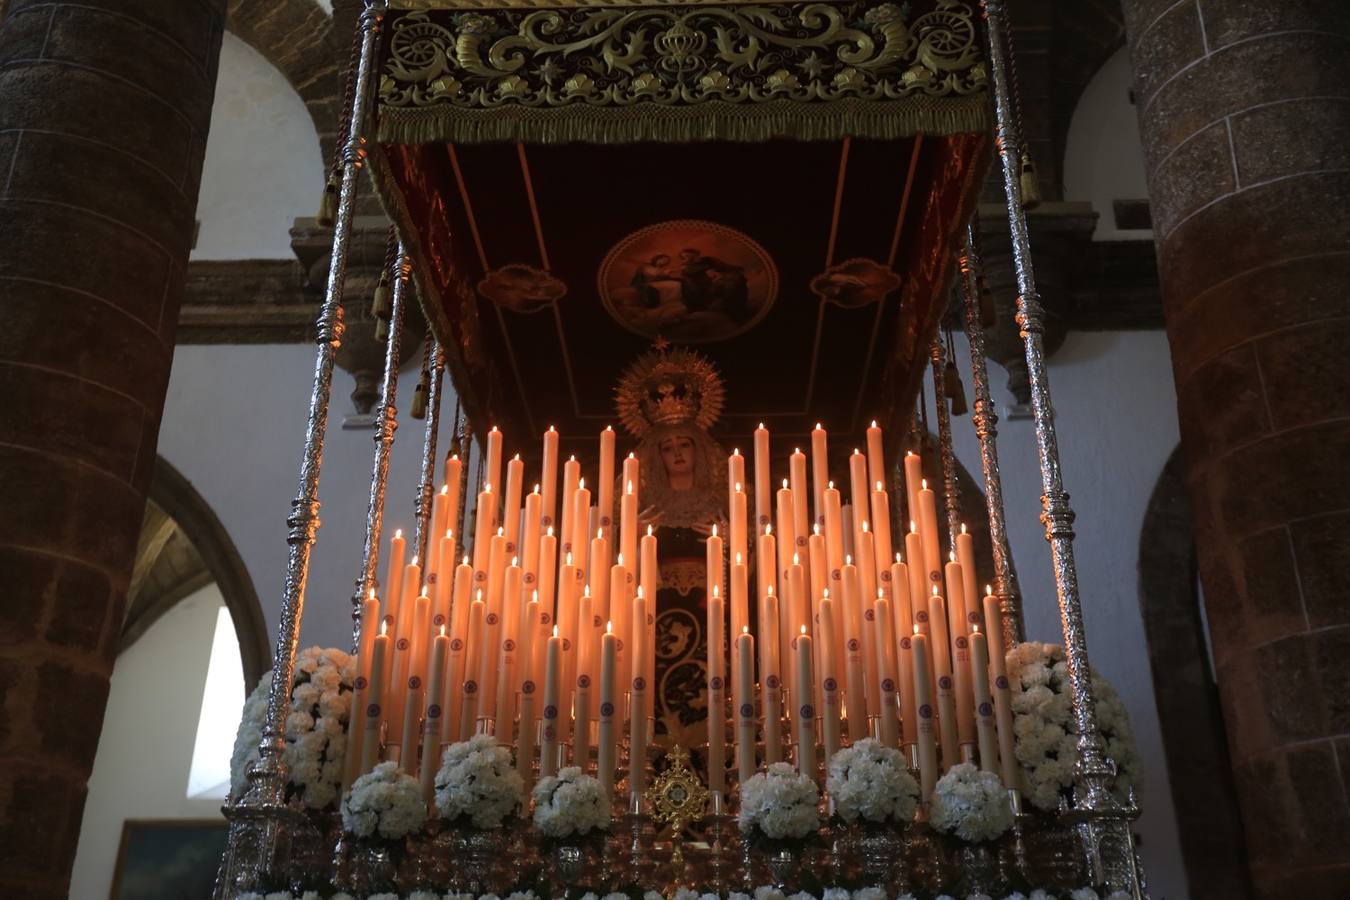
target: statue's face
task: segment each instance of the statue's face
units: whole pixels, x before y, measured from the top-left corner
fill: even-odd
[[[689,473],[693,471],[694,461],[694,444],[692,439],[684,435],[673,435],[662,439],[659,444],[659,450],[668,475],[673,475]]]

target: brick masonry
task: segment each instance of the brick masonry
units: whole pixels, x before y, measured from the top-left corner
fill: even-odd
[[[1125,0],[1162,284],[1198,553],[1226,726],[1256,897],[1338,897],[1350,880],[1350,607],[1344,587],[1350,570],[1350,483],[1345,471],[1350,452],[1350,371],[1343,352],[1350,334],[1350,151],[1350,5],[1342,0]]]
[[[225,14],[225,0],[11,0],[0,33],[0,286],[0,380],[10,405],[0,433],[0,493],[8,506],[0,522],[0,565],[8,597],[0,612],[0,896],[40,899],[65,897],[89,776],[98,741],[132,561],[150,476],[175,336]]]

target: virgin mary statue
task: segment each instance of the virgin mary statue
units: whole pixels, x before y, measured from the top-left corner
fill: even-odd
[[[698,353],[658,341],[655,350],[638,359],[623,376],[616,391],[618,412],[626,429],[638,440],[634,451],[640,464],[641,523],[653,526],[658,539],[659,585],[656,602],[656,690],[654,711],[658,733],[690,745],[685,731],[706,734],[707,616],[707,565],[705,541],[715,523],[725,532],[727,454],[707,431],[723,410],[723,382],[712,363]]]

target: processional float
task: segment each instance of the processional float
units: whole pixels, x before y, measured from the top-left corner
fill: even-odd
[[[1061,477],[1024,202],[1029,184],[1011,95],[1004,0],[661,2],[657,0],[367,0],[359,18],[337,160],[328,192],[334,248],[317,329],[318,349],[273,669],[258,705],[256,749],[225,810],[231,826],[216,897],[280,891],[574,894],[690,890],[723,895],[767,885],[786,894],[846,889],[923,896],[1091,887],[1106,895],[1146,895],[1129,824],[1139,813],[1105,748],[1099,682],[1090,677],[1072,544],[1072,513]],[[336,350],[342,338],[345,273],[359,186],[368,175],[394,225],[374,309],[387,343],[365,543],[352,600],[354,654],[298,652]],[[992,155],[1002,166],[1042,482],[1042,517],[1052,552],[1064,650],[1024,644],[1003,503],[982,330],[989,321],[973,210]],[[660,514],[639,508],[646,478],[636,455],[618,462],[610,389],[624,368],[618,409],[634,439],[723,418],[725,436],[748,450],[702,456],[725,469],[712,530],[694,530],[706,563],[696,581],[694,697],[706,725],[657,716],[657,595],[682,578],[657,562]],[[410,302],[420,302],[431,333],[413,405],[426,419],[411,546],[396,533],[378,579],[403,323]],[[969,343],[988,528],[962,525],[943,322],[964,328]],[[1062,689],[1063,719],[1037,718],[1011,665],[1041,667],[1034,679]],[[1058,782],[1029,760],[1048,723],[1058,729]],[[916,411],[930,364],[939,440],[931,447]],[[445,452],[438,450],[445,369],[459,398]],[[661,477],[673,488],[683,453],[702,453],[694,439]]]

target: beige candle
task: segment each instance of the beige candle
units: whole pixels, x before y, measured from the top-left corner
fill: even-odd
[[[658,559],[658,543],[652,527],[648,526],[647,532],[641,539],[639,548],[641,569],[639,582],[642,595],[646,598],[645,611],[645,630],[642,654],[633,658],[644,662],[645,683],[647,687],[649,704],[654,703],[653,697],[656,683],[655,674],[655,612],[661,580]],[[653,707],[649,705],[647,713],[650,717],[653,713]],[[642,624],[644,620],[634,619],[635,625]]]
[[[546,652],[543,721],[539,772],[541,777],[546,777],[556,774],[558,768],[559,744],[559,686],[562,675],[561,668],[561,642],[555,625],[552,636],[548,639]]]
[[[592,627],[594,598],[588,592],[584,592],[579,602],[578,629],[578,639],[576,647],[576,670],[572,710],[574,722],[572,756],[572,764],[587,772],[589,767],[591,728],[591,678],[588,665]]]
[[[931,587],[941,585],[942,572],[941,567],[941,537],[938,529],[935,494],[927,485],[926,480],[921,480],[921,486],[916,495],[919,509],[919,532],[923,540],[923,559],[927,579]]]
[[[776,590],[776,561],[777,557],[776,542],[771,525],[765,525],[762,533],[758,535],[756,549],[757,613],[759,620],[763,622],[763,598],[772,590]],[[763,642],[769,634],[761,624],[759,628],[761,645],[759,652],[762,658],[764,653]]]
[[[849,560],[842,568],[843,602],[847,680],[845,698],[850,741],[855,742],[869,736],[870,732],[866,694],[866,680],[863,662],[863,615],[857,569]]]
[[[462,534],[459,518],[459,510],[461,495],[462,464],[458,455],[453,453],[447,457],[444,466],[444,482],[447,489],[445,499],[447,515],[443,528],[454,531],[457,535]]]
[[[893,550],[889,499],[881,481],[876,481],[876,486],[871,495],[871,521],[875,543],[875,571],[880,595],[893,600],[894,596],[894,588],[891,581],[892,574],[890,569]]]
[[[540,550],[537,594],[539,601],[538,629],[533,646],[533,678],[537,685],[543,685],[547,641],[556,622],[557,593],[556,589],[557,561],[557,540],[552,526],[546,526],[545,533],[540,540]]]
[[[478,676],[484,641],[483,622],[485,615],[485,605],[481,598],[481,590],[478,597],[471,603],[468,617],[465,664],[465,679],[462,683],[458,740],[466,740],[475,733],[477,722],[479,691]]]
[[[518,453],[507,463],[506,486],[501,512],[502,526],[506,543],[506,553],[508,557],[521,555],[520,533],[521,521],[520,515],[523,489],[524,465]]]
[[[522,586],[527,596],[539,588],[539,578],[540,546],[543,533],[541,523],[542,498],[540,492],[540,486],[536,484],[533,491],[525,497],[523,519],[520,542],[520,562],[522,570]]]
[[[855,448],[849,457],[848,462],[850,497],[850,503],[854,511],[854,541],[861,530],[861,522],[867,518],[870,505],[870,493],[866,458],[859,448]]]
[[[899,723],[897,718],[894,632],[889,599],[879,596],[875,603],[879,667],[876,671],[875,681],[879,688],[880,739],[888,747],[897,747],[899,743]]]
[[[915,624],[919,626],[920,632],[926,635],[930,634],[930,626],[926,599],[930,594],[930,588],[927,581],[923,559],[923,545],[922,538],[917,529],[917,523],[911,522],[911,530],[906,535],[906,544],[905,555],[909,562],[907,569],[908,581]]]
[[[496,496],[489,482],[479,493],[475,513],[475,526],[472,556],[476,589],[487,590],[489,560],[496,508]]]
[[[380,699],[384,692],[384,687],[382,682],[385,658],[389,655],[390,637],[384,632],[387,626],[382,621],[380,634],[376,636],[372,644],[370,678],[367,688],[368,701],[364,711],[364,724],[362,738],[362,748],[358,774],[363,774],[372,770],[379,760],[381,723],[384,717]]]
[[[613,623],[609,622],[602,638],[599,699],[597,777],[606,796],[612,799],[615,776],[617,739],[622,725],[616,720],[617,705],[619,698],[616,693],[616,677],[618,637],[613,633]]]
[[[428,526],[430,539],[428,543],[428,559],[424,577],[428,585],[428,593],[433,595],[433,610],[435,603],[433,586],[437,583],[437,577],[441,569],[441,556],[438,545],[434,543],[439,535],[445,535],[447,515],[446,502],[448,498],[448,485],[442,485],[434,500],[431,518]],[[452,548],[449,561],[452,566],[454,553]]]
[[[397,757],[403,770],[408,773],[417,772],[418,739],[418,728],[423,710],[425,660],[427,656],[428,633],[430,618],[430,599],[423,593],[415,598],[411,644],[408,654],[408,662],[401,731]],[[394,751],[391,746],[390,758],[394,758]]]
[[[824,493],[829,482],[828,463],[827,434],[821,423],[817,423],[811,434],[811,457],[813,489],[813,504],[815,523],[823,528],[826,526],[826,513],[824,503]]]
[[[772,591],[763,600],[764,617],[761,632],[761,693],[763,698],[765,757],[766,766],[782,760],[781,720],[782,716],[782,688],[778,638],[780,624],[778,598]]]
[[[515,703],[519,680],[516,670],[519,663],[518,644],[520,637],[520,623],[523,616],[521,582],[521,571],[516,558],[505,570],[503,585],[502,619],[497,663],[494,732],[502,743],[510,743],[515,719]]]
[[[480,730],[486,733],[493,733],[496,719],[497,688],[500,661],[499,654],[504,612],[504,582],[506,563],[509,558],[505,552],[506,543],[503,529],[499,528],[497,534],[491,538],[490,544],[484,625],[485,642],[480,660],[479,677],[480,692],[478,717]]]
[[[448,626],[450,622],[456,541],[452,532],[446,531],[439,541],[437,556],[439,560],[433,584],[432,576],[428,576],[428,590],[434,590],[432,620],[431,624],[434,632],[443,626]]]
[[[522,621],[518,671],[522,673],[520,680],[519,709],[519,724],[516,743],[516,767],[524,782],[526,791],[530,789],[533,779],[533,766],[537,737],[537,728],[535,711],[537,684],[534,678],[532,664],[535,640],[538,629],[539,602],[532,598],[526,605],[525,617]]]
[[[706,590],[706,596],[710,597],[715,589],[720,594],[724,588],[724,561],[723,540],[718,530],[718,526],[713,523],[710,536],[705,540]],[[647,596],[655,597],[655,586],[647,589]],[[649,583],[644,579],[644,586]]]
[[[826,595],[828,589],[825,543],[818,526],[814,526],[815,530],[808,538],[807,573],[810,594],[812,629],[816,636],[814,641],[815,669],[818,676],[825,671],[823,654],[827,644],[821,637],[819,632],[820,614],[820,601]],[[824,715],[824,695],[820,685],[822,680],[817,677],[817,699],[818,715]]]
[[[748,590],[748,573],[743,556],[735,556],[730,569],[730,596],[731,604],[730,611],[731,635],[739,636],[749,625],[748,610],[749,605]],[[738,653],[732,653],[732,684],[738,684],[741,676],[739,657]],[[753,663],[752,661],[751,681],[753,684]]]
[[[434,777],[440,766],[441,722],[443,715],[443,697],[444,681],[449,649],[449,640],[443,624],[433,642],[428,678],[427,701],[424,710],[422,736],[422,751],[420,763],[420,784],[424,801],[431,807],[434,800]]]
[[[627,667],[631,649],[631,621],[632,607],[630,595],[632,577],[620,554],[620,560],[611,566],[610,583],[610,597],[611,621],[615,642],[615,683],[619,692],[613,700],[617,703],[622,700],[622,687],[631,682]]]
[[[357,674],[354,681],[350,707],[347,745],[344,757],[343,775],[341,785],[343,794],[359,774],[364,733],[364,717],[369,694],[372,650],[379,623],[379,602],[372,587],[366,598],[362,601],[361,632],[356,661]]]
[[[503,483],[501,477],[502,449],[502,433],[495,424],[489,431],[486,437],[486,444],[484,478],[485,484],[497,485],[499,486]]]
[[[747,484],[745,464],[745,457],[741,455],[738,448],[734,448],[727,460],[728,483],[727,488],[729,495],[739,489],[744,491]]]
[[[719,587],[714,585],[708,599],[707,627],[708,643],[707,719],[709,743],[708,760],[708,786],[710,790],[724,793],[726,788],[725,777],[726,758],[725,745],[725,686],[726,672],[724,634],[724,606]]]
[[[825,595],[820,602],[820,636],[822,664],[821,692],[824,699],[822,707],[822,741],[827,762],[838,751],[841,741],[841,722],[842,710],[836,666],[839,658],[835,651],[837,631],[832,599]]]
[[[734,701],[736,712],[736,748],[739,782],[742,786],[756,771],[755,734],[755,713],[753,683],[754,655],[754,641],[746,625],[736,637],[737,676]]]
[[[420,567],[418,563],[418,557],[414,556],[411,563],[404,567],[403,595],[398,616],[394,622],[393,662],[391,680],[385,684],[386,697],[383,703],[388,722],[386,741],[391,747],[401,747],[402,729],[406,713],[406,684],[412,669],[413,629],[415,613],[415,600],[420,583]],[[396,753],[391,752],[390,759],[399,759]]]
[[[972,536],[968,532],[964,522],[956,539],[957,562],[960,563],[963,579],[963,601],[965,613],[965,630],[969,632],[982,622],[982,610],[977,587],[977,575]],[[987,626],[984,630],[988,633]]]
[[[470,600],[473,578],[473,569],[466,555],[455,569],[452,597],[449,634],[450,640],[450,657],[446,672],[446,682],[442,694],[447,707],[446,714],[442,716],[442,743],[450,743],[459,739],[460,714],[467,648]]]
[[[860,587],[863,633],[863,670],[866,677],[867,708],[870,719],[875,721],[880,714],[880,699],[876,691],[880,654],[878,644],[875,609],[876,587],[873,536],[865,520],[856,536],[858,554],[854,562]]]
[[[993,696],[1000,754],[1000,768],[1005,786],[1020,789],[1019,767],[1014,750],[1013,714],[1011,707],[1011,691],[1006,669],[1006,659],[1002,637],[1003,633],[1001,613],[997,598],[993,596],[990,588],[986,586],[986,595],[983,601],[985,626],[992,639],[990,658],[990,667],[993,679]]]
[[[590,528],[591,492],[586,486],[585,478],[578,480],[578,486],[573,496],[573,505],[571,547],[573,562],[583,573],[583,581],[588,568],[588,559],[590,538],[592,533]]]
[[[573,454],[563,465],[563,485],[560,497],[559,527],[555,532],[560,542],[559,555],[561,559],[565,559],[567,554],[573,551],[572,542],[573,538],[575,503],[575,494],[580,481],[580,465]]]
[[[866,436],[868,471],[868,483],[885,482],[885,459],[883,450],[882,431],[875,419],[866,431]]]
[[[948,634],[945,601],[935,586],[930,597],[929,610],[933,632],[933,662],[935,675],[938,727],[944,772],[961,761],[957,726],[954,682],[951,667],[950,647],[945,636]]]
[[[615,432],[612,426],[607,426],[600,434],[600,454],[598,472],[598,489],[597,493],[598,519],[597,525],[606,541],[612,542],[614,538],[613,526],[615,473]]]
[[[937,778],[937,766],[933,719],[934,713],[932,698],[927,637],[916,630],[912,638],[913,671],[917,701],[918,735],[918,752],[922,801],[926,804],[930,801]]]
[[[580,600],[585,591],[581,570],[573,565],[570,553],[561,570],[558,594],[558,631],[561,641],[559,696],[559,713],[557,719],[558,741],[565,746],[571,740],[571,697],[576,678],[576,658]]]
[[[390,541],[390,553],[388,565],[386,569],[386,589],[383,593],[385,604],[385,617],[396,624],[398,616],[398,607],[402,599],[402,585],[404,573],[406,542],[401,529],[396,529]],[[386,671],[386,679],[384,683],[388,684]]]
[[[810,511],[811,492],[807,479],[807,458],[800,448],[795,448],[789,459],[789,488],[792,492],[794,533],[797,545],[797,552],[803,556],[804,564],[806,560],[808,538],[812,532],[814,523]]]
[[[923,480],[921,458],[912,451],[907,451],[903,461],[904,479],[904,485],[906,496],[906,510],[908,519],[917,521],[919,516],[917,494]],[[911,564],[917,564],[922,560],[922,556],[909,556]]]
[[[625,488],[620,501],[620,538],[617,552],[627,561],[629,566],[635,567],[638,560],[638,498],[633,481],[625,481]]]
[[[770,438],[769,432],[761,421],[754,433],[754,473],[755,505],[754,510],[756,529],[756,534],[762,533],[762,528],[770,523],[772,514],[771,509],[771,471]]]
[[[975,704],[971,680],[971,656],[965,625],[964,604],[958,599],[949,599],[950,616],[947,623],[950,637],[958,736],[963,760],[973,756],[975,741]],[[946,565],[944,574],[949,598],[960,598],[964,592],[962,573],[959,563],[952,561]]]
[[[646,603],[643,589],[640,585],[633,602],[634,646],[630,703],[630,758],[629,781],[630,794],[640,797],[644,791],[645,769],[648,735],[647,682],[643,662],[650,653],[647,643],[647,630],[640,626],[647,618]]]
[[[730,495],[730,542],[729,553],[732,558],[740,557],[744,558],[748,553],[747,510],[748,501],[741,482],[737,482],[734,489]]]
[[[602,622],[610,619],[611,609],[609,598],[611,578],[610,543],[602,527],[598,527],[591,542],[587,583],[590,586],[594,613]],[[598,659],[599,648],[597,643],[595,650]]]
[[[969,636],[971,673],[975,707],[975,725],[977,736],[980,768],[988,772],[998,772],[996,727],[989,681],[988,658],[988,643],[985,635],[979,632],[977,626]]]
[[[901,710],[902,742],[907,747],[917,743],[917,705],[913,672],[912,645],[911,636],[916,627],[914,620],[908,583],[908,568],[900,559],[900,555],[896,553],[896,561],[892,566],[892,583],[895,587],[895,629],[897,637],[895,669],[899,672],[900,692],[899,701]]]
[[[793,497],[788,480],[784,479],[776,495],[776,535],[778,555],[778,576],[780,585],[784,585],[780,591],[784,596],[785,602],[790,601],[785,583],[787,570],[797,549],[795,525],[793,514]],[[796,635],[795,626],[791,634]]]
[[[813,779],[817,778],[816,738],[815,731],[815,712],[812,700],[812,641],[804,624],[795,639],[793,649],[796,656],[796,680],[795,685],[796,707],[797,768],[800,773]]]
[[[559,434],[551,424],[543,436],[541,475],[540,527],[546,528],[557,525],[555,518],[557,507],[557,475]]]

